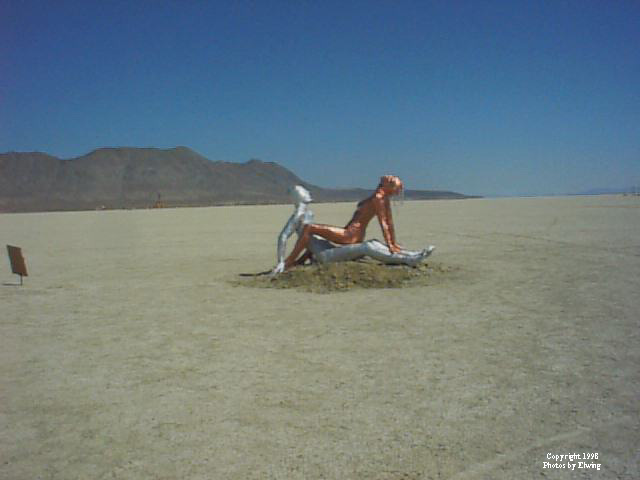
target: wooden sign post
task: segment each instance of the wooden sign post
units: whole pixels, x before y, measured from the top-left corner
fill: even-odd
[[[12,273],[16,274],[20,276],[20,285],[23,285],[23,276],[28,276],[28,275],[24,258],[22,254],[21,248],[14,246],[7,245],[7,249],[12,269]]]

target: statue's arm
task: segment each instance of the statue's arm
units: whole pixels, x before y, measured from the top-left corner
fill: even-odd
[[[296,229],[297,221],[298,219],[296,214],[294,213],[289,219],[283,228],[278,237],[277,248],[277,266],[273,269],[273,273],[282,273],[284,270],[285,262],[286,244],[289,237],[293,234]]]
[[[390,206],[387,198],[383,197],[375,196],[373,200],[375,209],[385,241],[390,251],[393,253],[400,251],[400,248],[396,245],[395,233]]]
[[[391,206],[388,197],[386,200],[386,209],[388,213],[388,221],[390,232],[391,239],[394,246],[399,250],[402,248],[398,245],[396,238],[395,229],[393,222],[393,219]]]

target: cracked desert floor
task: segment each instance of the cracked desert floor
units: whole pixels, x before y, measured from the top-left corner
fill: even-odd
[[[0,242],[22,247],[30,274],[21,288],[5,260],[0,275],[0,478],[11,480],[60,479],[508,479],[549,478],[640,479],[640,197],[602,196],[407,202],[394,212],[398,240],[408,248],[437,247],[429,262],[451,271],[431,284],[398,289],[357,290],[327,294],[237,286],[239,274],[265,271],[275,264],[276,237],[292,210],[291,205],[0,215]],[[550,455],[597,453],[599,469],[544,469]],[[343,225],[350,218],[354,203],[313,205],[317,222]],[[379,227],[372,222],[368,236],[381,238]]]

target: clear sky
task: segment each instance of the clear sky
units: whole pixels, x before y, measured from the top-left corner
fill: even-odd
[[[409,188],[446,189],[475,194],[548,194],[580,191],[594,187],[621,187],[640,182],[640,0],[430,1],[188,1],[37,1],[0,0],[0,151],[44,151],[63,158],[79,156],[101,146],[188,146],[213,160],[243,162],[253,158],[281,163],[307,181],[324,186],[359,186],[372,188],[381,174],[398,174]]]

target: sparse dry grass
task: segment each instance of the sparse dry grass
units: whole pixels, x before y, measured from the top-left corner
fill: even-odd
[[[243,279],[234,281],[234,284],[254,287],[286,289],[293,288],[308,292],[321,293],[343,292],[358,289],[400,288],[410,286],[426,285],[441,280],[441,276],[453,273],[457,269],[453,267],[431,262],[422,264],[415,268],[401,265],[387,265],[371,260],[361,260],[323,265],[318,264],[301,266],[275,276],[267,274],[243,275]]]

